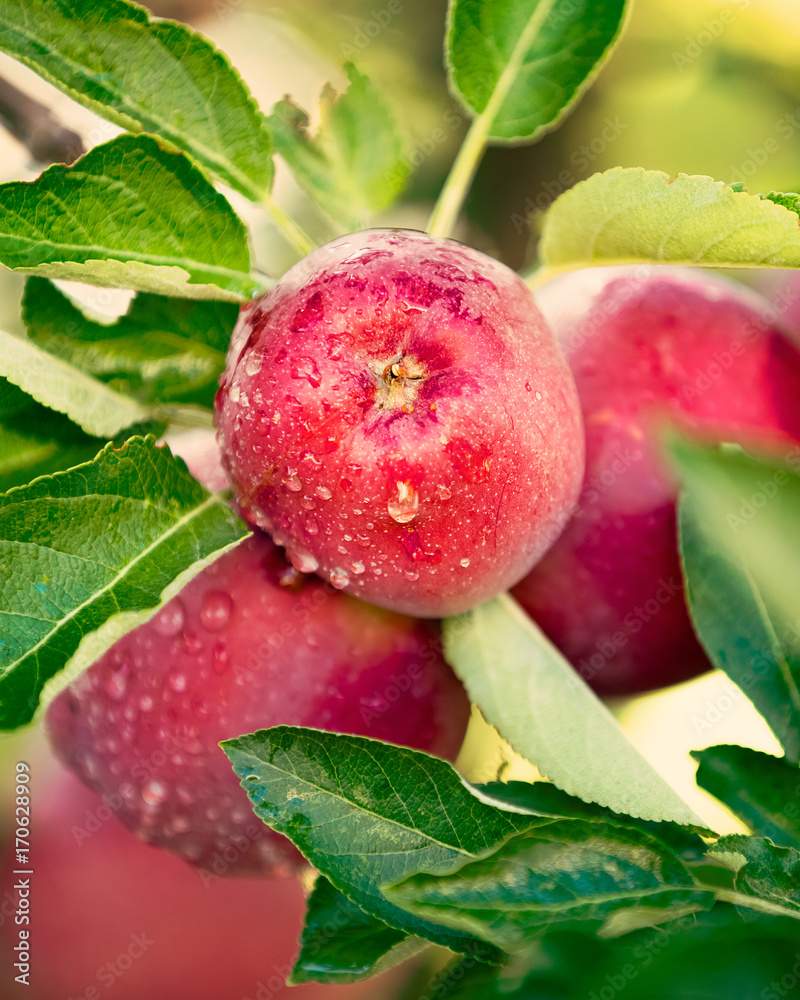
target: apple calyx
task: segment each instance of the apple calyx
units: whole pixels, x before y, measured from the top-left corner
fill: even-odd
[[[373,369],[377,377],[376,396],[376,404],[379,409],[398,410],[408,413],[413,413],[419,390],[427,374],[425,367],[412,357],[400,354],[387,363],[377,362]]]

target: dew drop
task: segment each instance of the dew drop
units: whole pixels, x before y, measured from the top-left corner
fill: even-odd
[[[172,821],[171,828],[176,833],[187,833],[191,827],[190,820],[184,816],[176,816]]]
[[[365,571],[365,567],[364,563],[360,561],[356,561],[351,564],[351,571],[356,575],[362,575]]]
[[[287,475],[283,481],[284,485],[292,492],[299,492],[302,488],[302,481],[295,470],[291,468],[287,470]]]
[[[326,439],[324,446],[325,453],[331,453],[338,449],[339,445],[339,441],[334,438],[330,437]]]
[[[221,675],[226,671],[229,665],[229,658],[227,650],[223,644],[218,642],[214,646],[212,652],[212,668],[216,674]]]
[[[306,519],[305,524],[305,528],[308,535],[315,536],[319,533],[319,526],[317,521],[312,515]]]
[[[182,692],[186,690],[187,686],[187,680],[185,675],[181,673],[174,673],[169,675],[168,679],[168,683],[171,689],[177,692]]]
[[[175,598],[160,611],[154,618],[154,629],[160,635],[166,637],[175,637],[181,630],[185,620],[185,610],[179,598]]]
[[[340,480],[340,486],[344,492],[349,492],[353,489],[353,485],[351,481],[344,478]]]
[[[387,505],[388,512],[393,519],[399,523],[404,524],[410,522],[416,517],[419,507],[419,494],[411,482],[405,481],[396,481],[396,496],[392,495],[389,499]]]
[[[541,400],[542,399],[542,395],[541,393],[537,391],[535,395],[537,400]]]
[[[113,701],[121,701],[125,694],[127,688],[128,674],[127,666],[122,668],[112,673],[105,681],[104,688],[106,692]]]
[[[466,568],[470,566],[470,562],[469,558],[463,558],[460,560],[460,564],[462,568]]]
[[[332,491],[324,486],[318,486],[315,490],[316,496],[323,500],[327,500],[331,499],[332,495]]]
[[[141,792],[141,796],[145,803],[149,805],[158,805],[162,803],[166,800],[168,793],[167,786],[162,782],[156,779],[152,779],[143,786]]]
[[[191,655],[198,655],[203,649],[203,643],[199,636],[191,630],[187,630],[183,632],[181,645],[184,651]]]
[[[368,536],[363,534],[356,535],[356,541],[358,545],[364,548],[369,548],[371,545],[371,540]]]
[[[451,491],[447,486],[441,484],[436,487],[436,492],[439,499],[443,501],[449,500],[452,496]]]
[[[305,510],[312,511],[316,509],[317,505],[316,501],[312,496],[304,495],[301,500],[301,505]]]
[[[347,553],[347,549],[344,545],[340,545],[337,547],[337,551],[342,555],[346,555]]]
[[[330,582],[333,587],[340,590],[345,588],[350,582],[348,573],[342,567],[336,567],[330,574]]]
[[[205,629],[211,632],[218,632],[225,628],[229,623],[233,608],[233,601],[229,594],[222,591],[209,591],[203,598],[200,614],[200,620]]]
[[[146,713],[152,710],[154,705],[153,699],[148,695],[144,695],[140,697],[138,704],[142,712]]]
[[[307,357],[298,357],[292,359],[291,366],[291,376],[295,379],[306,379],[313,388],[318,388],[322,380],[317,365],[313,358]]]
[[[261,356],[253,352],[248,357],[245,363],[245,374],[248,376],[255,376],[260,371],[262,364],[262,360]]]
[[[297,570],[303,573],[313,573],[317,570],[319,565],[317,560],[310,554],[302,551],[287,553],[292,564]]]
[[[527,392],[531,392],[532,390],[532,385],[531,387],[530,383],[525,383],[525,389]]]
[[[413,570],[405,571],[405,577],[410,581],[416,581],[419,577],[419,573]]]

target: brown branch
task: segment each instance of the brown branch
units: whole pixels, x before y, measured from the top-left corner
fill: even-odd
[[[44,164],[59,162],[70,164],[85,152],[80,136],[60,123],[46,107],[16,88],[0,76],[0,124],[28,149],[36,162]]]

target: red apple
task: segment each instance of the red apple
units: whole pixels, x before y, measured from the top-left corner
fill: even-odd
[[[303,893],[296,879],[203,879],[181,861],[136,841],[113,818],[114,809],[50,760],[31,763],[32,833],[31,922],[28,927],[15,925],[17,865],[10,848],[3,862],[1,903],[3,995],[6,1000],[101,1000],[106,996],[119,1000],[270,1000],[278,996],[301,1000],[353,1000],[394,995],[396,972],[372,982],[339,988],[312,984],[286,990],[283,983],[296,955],[304,908]],[[30,986],[15,983],[17,955],[12,952],[20,929],[30,930]]]
[[[586,429],[587,469],[577,513],[547,556],[512,592],[596,690],[612,695],[656,688],[688,678],[710,666],[691,628],[684,600],[676,539],[675,506],[677,486],[665,463],[660,436],[667,421],[710,438],[781,449],[800,438],[800,354],[769,321],[764,300],[725,279],[681,269],[637,267],[582,270],[555,279],[539,293],[540,306],[568,354],[580,397]]]
[[[464,735],[469,709],[465,693],[441,656],[438,624],[415,620],[366,605],[337,591],[315,577],[303,578],[259,531],[204,570],[150,621],[119,640],[104,656],[55,699],[46,716],[55,752],[91,787],[113,801],[116,815],[141,838],[174,851],[211,873],[273,871],[282,864],[297,866],[300,858],[288,840],[268,829],[255,815],[218,742],[224,739],[282,722],[360,734],[454,758]]]
[[[572,377],[524,282],[503,265],[462,244],[406,230],[374,230],[344,237],[316,250],[284,275],[269,294],[245,308],[233,338],[216,405],[221,448],[243,513],[285,546],[294,565],[375,604],[425,618],[457,613],[491,597],[522,578],[552,542],[577,497],[583,466],[583,439]]]

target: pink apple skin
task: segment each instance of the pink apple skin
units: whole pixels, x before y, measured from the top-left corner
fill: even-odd
[[[438,624],[418,621],[372,607],[338,592],[315,577],[303,578],[259,531],[205,569],[152,620],[119,640],[104,656],[55,699],[46,715],[51,741],[58,755],[95,791],[123,797],[117,816],[140,838],[173,851],[212,873],[272,872],[301,863],[291,843],[258,821],[218,741],[277,724],[294,724],[369,736],[454,759],[465,732],[469,708],[463,689],[441,657]]]
[[[686,679],[710,667],[692,629],[684,601],[677,548],[675,504],[677,488],[664,462],[659,441],[664,424],[668,421],[712,439],[750,443],[783,452],[800,437],[800,354],[763,316],[766,304],[759,297],[726,280],[681,268],[595,268],[562,276],[541,289],[539,304],[568,354],[580,396],[586,429],[587,469],[577,513],[546,557],[513,591],[515,597],[598,692],[617,695],[652,689]]]
[[[278,997],[294,1000],[364,1000],[394,996],[404,971],[398,969],[374,981],[344,986],[303,985],[284,990],[283,982],[297,952],[304,911],[303,891],[297,879],[204,879],[177,858],[149,848],[132,837],[113,818],[116,799],[101,800],[50,758],[32,764],[32,828],[35,832],[36,852],[31,887],[31,986],[16,984],[13,949],[20,928],[13,925],[16,897],[10,890],[18,878],[10,839],[0,867],[5,907],[13,897],[14,907],[2,911],[0,957],[4,1000],[214,1000],[267,1000]]]
[[[269,294],[245,308],[233,338],[216,405],[221,447],[243,514],[274,536],[300,571],[317,572],[334,585],[375,604],[422,617],[450,616],[490,598],[520,579],[549,547],[578,495],[583,467],[583,437],[572,377],[525,284],[505,266],[461,244],[406,230],[372,230],[338,239],[311,254],[285,274]]]

